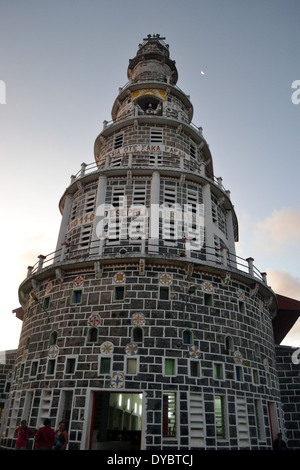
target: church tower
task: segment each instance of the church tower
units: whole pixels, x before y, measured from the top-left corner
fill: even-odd
[[[59,203],[62,216],[56,250],[50,256],[39,256],[37,264],[29,267],[27,276],[18,290],[23,312],[23,324],[3,434],[4,442],[13,445],[13,432],[21,419],[26,419],[30,427],[38,428],[48,416],[55,428],[62,419],[66,422],[69,433],[69,449],[150,450],[167,449],[270,449],[274,435],[281,428],[278,383],[276,372],[272,320],[277,308],[275,295],[266,283],[266,276],[255,268],[252,257],[244,260],[236,256],[235,244],[238,240],[238,222],[229,192],[214,174],[212,155],[201,129],[193,124],[193,106],[189,97],[177,86],[178,72],[164,38],[159,35],[148,35],[139,46],[135,57],[129,61],[126,85],[120,89],[112,107],[112,121],[104,121],[103,128],[95,140],[93,164],[81,164],[81,169],[71,180]]]

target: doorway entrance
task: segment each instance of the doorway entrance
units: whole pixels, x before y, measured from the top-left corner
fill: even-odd
[[[90,450],[140,450],[141,446],[142,401],[142,394],[138,393],[97,392],[94,392],[93,403],[93,408],[91,424],[91,429]]]

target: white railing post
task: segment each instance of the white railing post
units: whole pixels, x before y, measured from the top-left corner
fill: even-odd
[[[253,277],[254,277],[254,273],[253,264],[254,259],[251,257],[250,257],[245,260],[248,262],[248,266],[249,274]]]
[[[28,278],[31,274],[33,269],[33,266],[28,266],[27,269],[27,276]]]
[[[261,274],[262,278],[264,283],[267,285],[267,274],[268,273],[264,272],[262,273]]]
[[[86,167],[87,165],[86,163],[82,163],[81,166],[80,178],[81,176],[82,178],[85,174]]]
[[[40,271],[42,269],[44,261],[46,257],[47,256],[41,255],[39,255],[38,258],[39,259],[38,266],[38,271]]]
[[[68,246],[69,248],[70,244],[66,242],[63,242],[61,245],[62,249],[61,247],[61,255],[60,260],[61,262],[65,259],[66,255],[66,250]]]

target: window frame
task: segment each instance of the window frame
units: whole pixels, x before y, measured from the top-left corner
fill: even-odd
[[[178,432],[177,427],[178,423],[177,410],[178,409],[177,402],[177,398],[178,394],[172,391],[167,393],[167,391],[162,393],[162,439],[172,439],[177,438]],[[169,416],[171,412],[174,416],[173,433],[170,433],[170,420]],[[171,403],[175,405],[172,408],[169,404],[169,399],[172,395],[173,400]]]
[[[163,375],[169,377],[173,377],[177,375],[177,362],[176,358],[165,357],[164,359],[163,366]],[[173,365],[172,368],[172,372],[174,373],[167,373],[168,365],[167,367],[167,362],[171,363],[171,360]]]
[[[159,285],[159,300],[162,301],[169,301],[170,299],[170,286]],[[162,292],[167,292],[167,298],[162,298],[161,295]]]
[[[64,372],[65,375],[71,375],[75,374],[77,365],[77,356],[73,355],[69,356],[66,356],[66,358]],[[73,366],[71,371],[68,371],[68,362],[70,365],[70,361],[72,361]]]
[[[121,284],[123,285],[114,285],[113,296],[113,302],[123,302],[125,299],[125,285]],[[119,289],[123,289],[123,294],[122,298],[117,298],[116,294]]]
[[[83,289],[81,288],[77,288],[72,290],[71,299],[70,301],[71,305],[78,305],[82,304],[83,298]],[[75,301],[76,296],[75,292],[80,292],[80,301],[78,302]]]
[[[224,364],[220,362],[214,362],[213,365],[213,378],[216,380],[225,380],[224,369]],[[218,372],[218,374],[217,375],[216,371],[221,372],[220,377]]]
[[[139,358],[136,356],[129,356],[131,357],[126,357],[125,366],[125,371],[126,375],[136,375],[138,374],[139,366]],[[129,369],[129,365],[130,363],[135,364],[134,371],[130,371]]]
[[[223,441],[227,439],[227,433],[228,435],[227,427],[227,423],[226,402],[226,397],[223,395],[218,394],[214,395],[214,407],[215,421],[215,425],[216,437],[217,441]],[[218,417],[216,406],[216,399],[220,399],[221,424],[219,427],[217,423]],[[222,433],[218,433],[218,428],[222,428]]]
[[[100,356],[99,361],[99,375],[110,375],[112,370],[112,357],[110,356]],[[104,365],[105,360],[109,364],[108,371],[104,371],[100,370],[103,368],[100,366]]]
[[[51,377],[55,376],[57,361],[56,363],[56,358],[48,358],[47,364],[46,371],[45,375],[47,376],[51,376]],[[53,366],[53,371],[51,372],[49,372],[50,366],[51,363],[51,370]]]

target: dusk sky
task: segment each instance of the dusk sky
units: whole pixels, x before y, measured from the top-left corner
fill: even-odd
[[[190,98],[194,108],[193,124],[203,127],[203,134],[212,152],[215,175],[223,177],[223,185],[229,190],[239,221],[239,241],[236,246],[239,257],[254,257],[254,265],[262,272],[267,272],[268,283],[276,293],[300,300],[300,103],[300,26],[300,0],[150,0],[0,0],[0,145],[1,167],[1,280],[2,294],[1,307],[0,351],[17,348],[22,322],[14,317],[12,310],[19,307],[18,286],[26,278],[27,266],[36,263],[38,254],[47,255],[55,250],[61,217],[58,203],[73,174],[78,173],[81,163],[94,162],[93,146],[104,120],[111,121],[111,109],[119,88],[126,84],[128,61],[136,55],[138,46],[148,34],[161,34],[170,46],[170,58],[175,60],[179,75],[178,85]],[[300,321],[283,344],[300,346]]]

